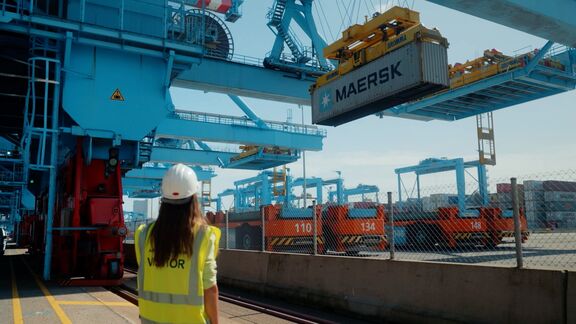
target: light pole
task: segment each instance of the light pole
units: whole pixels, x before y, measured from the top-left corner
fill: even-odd
[[[302,151],[303,171],[303,205],[304,209],[307,208],[307,194],[306,173],[306,157],[305,150]],[[298,105],[301,110],[301,119],[303,130],[305,129],[304,118],[304,106],[302,105]]]

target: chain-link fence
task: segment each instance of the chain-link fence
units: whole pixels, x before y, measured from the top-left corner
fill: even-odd
[[[567,171],[558,173],[519,177],[515,187],[510,179],[500,179],[483,182],[479,176],[475,184],[435,186],[408,191],[402,186],[398,186],[404,191],[390,193],[390,200],[386,193],[381,193],[374,199],[342,203],[315,204],[306,208],[289,208],[279,205],[264,206],[259,208],[207,214],[209,221],[222,229],[221,248],[328,255],[341,255],[389,259],[480,264],[497,264],[509,266],[550,267],[565,269],[576,269],[576,171]],[[514,187],[517,194],[514,200]]]

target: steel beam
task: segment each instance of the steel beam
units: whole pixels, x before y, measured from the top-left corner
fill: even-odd
[[[155,179],[133,178],[123,178],[122,181],[122,185],[124,190],[147,189],[151,190],[155,190],[159,189],[161,184],[161,180]]]
[[[282,72],[276,71],[258,66],[243,64],[235,62],[204,58],[200,64],[194,66],[190,69],[179,74],[172,82],[173,87],[194,89],[209,92],[214,92],[276,101],[310,106],[310,96],[308,89],[312,84],[314,80],[301,80],[287,74],[282,77]]]
[[[162,167],[145,167],[141,169],[135,169],[128,171],[124,177],[126,179],[154,179],[158,180],[162,179],[168,168]],[[195,172],[197,176],[199,181],[208,180],[216,176],[213,169],[207,170],[200,167],[192,167]]]
[[[233,95],[228,95],[228,96],[246,115],[259,127],[263,129],[269,129],[268,125],[251,110],[248,106],[240,97]]]
[[[245,125],[231,125],[223,123],[213,123],[201,121],[170,118],[166,118],[158,127],[156,131],[156,137],[165,138],[186,139],[225,143],[235,143],[248,145],[269,146],[276,146],[286,148],[301,150],[320,151],[322,148],[322,140],[325,136],[318,134],[306,134],[295,132],[286,132],[281,130],[267,129]]]
[[[538,1],[514,0],[428,0],[428,1],[487,20],[512,28],[534,35],[576,48],[576,21],[573,16],[576,11],[576,1],[572,0]]]
[[[200,150],[182,149],[158,147],[153,147],[151,155],[151,162],[177,163],[201,165],[214,165],[221,166],[231,158],[237,155],[236,153],[232,153],[215,151],[206,151]]]

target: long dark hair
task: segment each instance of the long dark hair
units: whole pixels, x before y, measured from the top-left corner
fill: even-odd
[[[205,220],[202,216],[196,195],[193,195],[190,203],[179,205],[165,203],[161,203],[158,217],[151,231],[150,238],[151,247],[153,250],[153,262],[156,267],[162,267],[168,264],[171,260],[176,259],[179,255],[184,254],[190,257],[193,253],[194,231],[194,226],[199,226],[205,224]]]

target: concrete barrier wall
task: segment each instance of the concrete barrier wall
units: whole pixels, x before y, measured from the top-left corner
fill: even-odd
[[[576,323],[576,272],[567,272],[567,290],[566,292],[567,296],[566,300],[567,310],[567,323]]]
[[[219,260],[219,279],[221,283],[254,290],[267,294],[279,295],[307,303],[379,319],[403,322],[439,322],[514,323],[566,323],[576,323],[576,274],[561,271],[522,269],[421,262],[383,260],[324,256],[320,257],[290,254],[273,254],[257,252],[222,250]],[[568,284],[568,275],[573,283]]]

